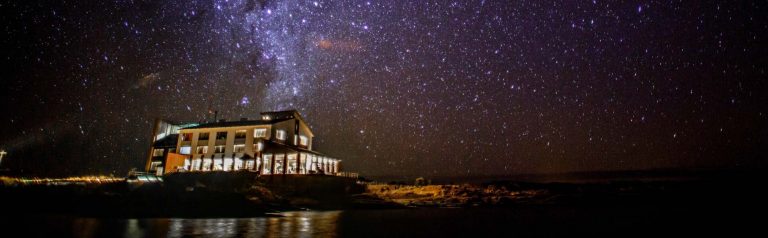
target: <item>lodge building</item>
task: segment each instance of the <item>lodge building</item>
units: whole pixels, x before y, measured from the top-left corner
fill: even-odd
[[[146,165],[146,171],[159,175],[180,172],[233,171],[249,171],[264,175],[291,174],[321,174],[340,175],[340,160],[313,150],[313,139],[314,135],[298,111],[261,112],[259,120],[249,120],[245,118],[237,121],[227,121],[223,120],[207,123],[176,124],[157,119],[153,132],[152,143]]]

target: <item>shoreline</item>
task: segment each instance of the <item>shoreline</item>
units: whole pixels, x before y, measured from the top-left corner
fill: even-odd
[[[264,217],[287,211],[308,211],[396,209],[552,206],[585,206],[589,207],[632,206],[667,206],[672,207],[684,205],[725,206],[732,204],[759,204],[766,199],[759,179],[745,179],[741,177],[725,179],[678,180],[658,181],[617,181],[598,183],[539,183],[508,181],[497,181],[480,184],[424,185],[370,184],[364,185],[330,176],[292,176],[260,178],[245,174],[187,174],[165,177],[163,183],[149,183],[136,186],[122,182],[92,184],[30,185],[0,186],[0,200],[9,206],[4,210],[5,215],[34,214],[56,214],[106,218],[171,218]]]

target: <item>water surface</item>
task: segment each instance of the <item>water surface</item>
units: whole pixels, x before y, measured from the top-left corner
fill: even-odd
[[[655,236],[667,236],[671,234],[711,234],[715,233],[730,234],[745,232],[758,226],[751,226],[735,215],[744,212],[740,210],[674,207],[632,206],[581,207],[576,206],[530,206],[507,208],[438,208],[383,210],[320,211],[285,212],[279,217],[231,218],[210,218],[200,219],[178,218],[119,219],[32,215],[12,218],[0,217],[3,231],[11,237],[234,237],[444,237],[535,236],[601,234],[628,236],[650,235]]]

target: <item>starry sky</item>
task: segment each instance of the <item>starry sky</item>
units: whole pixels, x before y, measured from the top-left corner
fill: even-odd
[[[343,160],[345,170],[371,175],[471,176],[667,168],[764,168],[768,145],[768,16],[768,4],[762,1],[707,3],[699,1],[489,1],[386,1],[364,0],[313,1],[216,0],[180,1],[1,1],[0,9],[2,77],[0,81],[0,147],[10,152],[4,166],[38,174],[123,173],[132,167],[143,167],[154,119],[159,117],[177,121],[209,121],[217,110],[220,118],[256,117],[260,111],[298,109],[315,131],[315,149]]]

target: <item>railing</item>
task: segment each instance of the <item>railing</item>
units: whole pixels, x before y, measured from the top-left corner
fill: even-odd
[[[348,172],[344,171],[346,172],[338,172],[334,175],[337,176],[342,177],[353,178],[357,179],[359,176],[359,174],[355,172]]]
[[[257,173],[260,172],[257,170],[246,169],[224,170],[200,170],[190,171],[185,168],[181,167],[179,167],[175,172],[183,173],[186,172],[228,172],[245,171]],[[329,173],[325,173],[324,175],[336,176],[341,177],[352,178],[356,179],[359,178],[359,173],[353,172],[349,172],[343,171],[345,172]],[[301,174],[304,175],[321,175],[318,173],[307,173],[305,174]],[[262,174],[265,175],[273,175],[268,173],[266,174]],[[278,174],[275,175],[282,175],[282,173]],[[290,174],[296,174],[294,173],[287,173]]]

